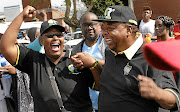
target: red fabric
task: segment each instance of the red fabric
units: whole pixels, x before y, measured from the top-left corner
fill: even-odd
[[[172,71],[175,81],[176,79],[176,71]],[[165,41],[174,40],[174,38],[173,38],[169,38]],[[157,40],[157,42],[160,42],[162,40]]]
[[[172,71],[179,71],[180,69],[180,54],[179,50],[180,46],[180,40],[174,40],[176,39],[169,41],[165,41],[157,42],[146,44],[143,46],[144,56],[147,61],[151,66],[156,68],[158,69]]]
[[[165,41],[173,40],[175,39],[171,37],[172,38],[169,38]]]
[[[171,37],[166,40],[166,41],[173,40],[175,39]],[[156,41],[158,42],[162,41],[160,40],[160,39]]]
[[[173,30],[175,38],[177,38],[177,36],[180,36],[180,29],[179,29],[179,24],[177,24],[174,26],[174,31]],[[178,38],[179,38],[179,37]]]
[[[175,81],[176,79],[176,71],[172,71]]]
[[[174,27],[174,32],[179,32],[179,24],[176,24]]]
[[[175,38],[176,39],[180,39],[180,35],[176,35]]]

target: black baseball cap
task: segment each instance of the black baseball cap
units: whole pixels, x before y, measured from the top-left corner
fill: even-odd
[[[107,7],[104,13],[103,19],[97,19],[93,21],[97,21],[101,22],[105,21],[111,21],[118,22],[129,23],[135,25],[137,25],[137,20],[135,15],[133,11],[130,7],[126,6],[114,5],[115,6],[111,6]]]
[[[65,30],[66,29],[57,22],[57,21],[50,19],[50,20],[43,22],[41,26],[40,33],[41,35],[50,28],[52,27],[56,27],[59,31],[64,32]]]

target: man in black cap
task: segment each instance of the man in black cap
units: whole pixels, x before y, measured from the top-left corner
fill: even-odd
[[[51,20],[46,21],[42,23],[40,31],[43,40],[42,43],[45,49],[45,54],[40,53],[26,48],[25,47],[17,46],[14,44],[16,40],[19,29],[22,23],[25,18],[34,16],[36,14],[34,8],[28,5],[14,20],[5,33],[1,40],[0,46],[2,53],[9,62],[20,70],[25,72],[29,75],[30,79],[30,90],[31,90],[34,102],[34,108],[35,112],[61,112],[62,110],[66,110],[69,112],[92,112],[92,106],[91,101],[89,95],[89,87],[93,87],[94,79],[89,69],[82,71],[78,71],[72,66],[71,61],[69,57],[71,52],[63,52],[63,48],[64,40],[63,33],[66,29],[60,25],[57,21]],[[89,71],[86,73],[84,72]],[[56,83],[55,85],[54,80]]]
[[[93,58],[86,53],[78,53],[71,57],[74,66],[81,69],[89,67],[92,68],[91,70],[95,78],[96,83],[95,87],[100,89],[99,104],[99,112],[114,112],[118,111],[127,112],[157,112],[159,107],[160,106],[164,108],[174,110],[179,108],[179,91],[175,83],[172,73],[155,69],[148,65],[143,56],[142,52],[143,40],[142,35],[138,32],[137,23],[136,17],[134,13],[129,7],[125,6],[109,6],[105,11],[104,15],[104,19],[94,20],[102,22],[102,35],[106,41],[109,47],[106,49],[105,56],[105,63],[103,70],[98,61]]]

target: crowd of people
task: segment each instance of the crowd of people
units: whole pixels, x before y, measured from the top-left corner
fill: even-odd
[[[49,21],[45,12],[42,12],[43,22],[40,29],[32,26],[29,30],[27,35],[31,42],[27,47],[20,45],[17,41],[17,37],[20,26],[26,18],[32,18],[37,14],[35,8],[31,6],[27,6],[13,21],[5,32],[0,33],[1,40],[0,43],[1,58],[5,59],[10,63],[5,66],[1,64],[0,69],[6,71],[1,71],[0,90],[0,112],[74,112],[114,112],[118,111],[127,112],[154,112],[179,111],[180,105],[180,92],[177,78],[179,78],[179,71],[169,71],[159,70],[149,65],[144,56],[143,46],[146,44],[144,40],[149,33],[151,36],[151,42],[161,43],[163,41],[175,41],[180,35],[179,25],[180,21],[177,15],[177,22],[176,26],[175,23],[171,17],[163,15],[159,16],[154,20],[151,19],[152,11],[149,6],[144,6],[142,9],[142,20],[138,21],[132,9],[126,6],[114,5],[116,6],[108,6],[104,12],[104,19],[98,19],[97,15],[91,12],[87,12],[82,15],[80,19],[80,24],[83,36],[83,40],[72,49],[64,51],[64,32],[66,32],[65,28],[56,21],[51,19]],[[5,74],[10,76],[5,78]]]

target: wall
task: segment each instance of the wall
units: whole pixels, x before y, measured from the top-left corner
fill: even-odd
[[[30,5],[36,8],[36,9],[51,8],[51,5],[50,0],[24,0],[22,1],[23,7],[27,7],[25,6]],[[66,25],[63,20],[63,18],[65,14],[61,12],[56,10],[52,10],[52,12],[47,12],[47,15],[48,19],[53,19],[57,21],[63,26],[65,26]],[[42,21],[42,18],[41,17],[37,15],[36,17]],[[32,19],[28,19],[25,21],[32,21]],[[35,1],[37,2],[32,2]]]
[[[27,6],[28,5],[30,5],[36,8],[37,9],[50,8],[51,4],[50,6],[50,0],[22,0],[23,8]],[[49,12],[47,13],[48,19],[52,18],[52,12]],[[39,19],[40,19],[41,22],[42,20],[42,18],[41,17],[37,15],[36,17]],[[25,21],[32,21],[32,19],[28,19]],[[34,2],[35,1],[37,2]]]
[[[180,13],[180,0],[134,0],[134,11],[138,20],[142,19],[142,7],[145,6],[150,6],[153,12],[152,17],[152,19],[156,19],[159,15],[166,15],[172,17],[175,22],[176,22],[176,17],[178,13],[179,11]]]

